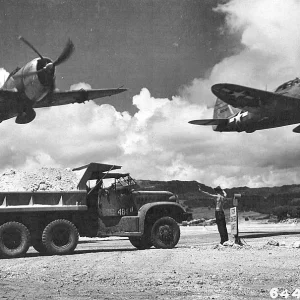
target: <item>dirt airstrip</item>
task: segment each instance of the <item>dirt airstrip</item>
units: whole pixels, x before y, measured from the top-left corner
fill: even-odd
[[[300,241],[298,234],[278,236],[274,237],[286,246],[279,246],[267,245],[271,237],[251,238],[243,240],[248,244],[242,247],[215,247],[219,238],[215,226],[211,226],[210,233],[205,233],[202,228],[182,228],[182,236],[177,248],[169,250],[155,249],[141,251],[133,248],[127,239],[82,239],[73,255],[59,256],[40,256],[32,248],[25,258],[0,260],[0,299],[73,299],[77,300],[90,299],[220,299],[271,299],[270,290],[276,286],[281,293],[285,288],[291,294],[295,289],[300,288],[300,249],[291,247],[295,241]],[[298,299],[290,295],[289,299]],[[277,299],[284,298],[278,295]]]
[[[82,238],[74,254],[63,256],[40,256],[32,247],[24,258],[0,259],[0,300],[9,299],[71,299],[77,300],[96,299],[191,299],[272,299],[269,292],[273,288],[278,288],[278,294],[272,296],[283,299],[289,292],[289,299],[300,299],[300,291],[291,295],[295,290],[300,289],[300,248],[293,248],[294,243],[300,240],[300,225],[279,224],[277,230],[285,226],[287,231],[290,228],[292,234],[275,236],[282,246],[268,244],[271,237],[264,235],[259,236],[249,235],[244,239],[245,245],[241,247],[236,246],[216,247],[219,237],[215,225],[207,227],[200,226],[190,227],[181,227],[181,240],[175,249],[166,250],[160,249],[136,250],[126,238],[94,239]],[[43,168],[33,173],[9,170],[0,176],[0,189],[4,191],[27,190],[75,190],[79,179],[70,169],[61,169]],[[259,224],[251,228],[245,222],[244,227],[253,233],[268,230],[267,225]],[[287,291],[280,296],[283,290]]]

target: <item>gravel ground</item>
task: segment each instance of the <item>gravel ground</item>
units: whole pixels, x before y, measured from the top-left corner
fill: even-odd
[[[89,244],[85,251],[80,251],[80,247],[87,244],[88,240],[83,240],[78,250],[73,255],[61,256],[39,256],[32,249],[26,258],[12,259],[4,259],[0,261],[0,299],[125,299],[223,299],[271,299],[269,292],[272,288],[287,289],[289,293],[300,287],[300,268],[300,248],[292,248],[293,243],[300,240],[297,235],[275,237],[285,242],[286,246],[274,246],[266,244],[272,238],[265,238],[246,239],[247,245],[240,247],[216,247],[215,243],[200,244],[201,236],[189,235],[189,230],[183,229],[183,238],[177,248],[168,250],[154,249],[139,251],[132,247],[126,239],[94,242]]]

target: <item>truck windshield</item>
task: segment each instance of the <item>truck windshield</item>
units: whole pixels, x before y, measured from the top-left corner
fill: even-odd
[[[117,185],[119,182],[119,185],[124,186],[133,186],[137,184],[135,180],[128,175],[127,176],[121,177],[117,180]]]

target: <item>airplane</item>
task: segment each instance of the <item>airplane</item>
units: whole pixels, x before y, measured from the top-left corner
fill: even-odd
[[[39,57],[32,60],[22,67],[16,69],[11,72],[3,85],[0,89],[0,123],[5,120],[16,117],[15,122],[19,124],[25,124],[35,120],[36,114],[34,109],[46,107],[64,105],[74,103],[83,103],[86,101],[117,94],[128,90],[124,88],[104,89],[86,89],[63,91],[58,91],[55,87],[55,68],[68,60],[74,51],[75,47],[71,40],[68,41],[62,52],[54,62],[49,58],[42,56],[35,47],[24,38],[20,36],[19,39],[34,51]]]
[[[273,92],[261,90],[239,85],[224,83],[216,84],[211,87],[212,92],[218,97],[214,107],[213,119],[195,120],[188,122],[195,125],[212,125],[214,131],[225,132],[241,132],[252,133],[257,130],[261,130],[285,126],[300,123],[300,79],[296,78],[282,84]],[[296,133],[300,133],[300,124],[292,130]]]

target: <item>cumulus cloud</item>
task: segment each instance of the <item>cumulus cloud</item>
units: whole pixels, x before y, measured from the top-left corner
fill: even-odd
[[[160,178],[169,179],[178,177],[184,179],[182,172],[185,168],[184,156],[176,150],[177,133],[190,133],[190,126],[187,122],[191,116],[196,117],[198,106],[189,106],[181,100],[156,99],[151,97],[150,92],[146,89],[142,89],[141,93],[133,98],[133,102],[139,110],[134,116],[130,116],[128,112],[117,112],[112,106],[107,104],[99,106],[91,101],[85,104],[78,104],[37,110],[37,116],[35,120],[25,126],[16,125],[12,119],[2,123],[0,129],[0,133],[2,137],[1,152],[1,166],[6,168],[10,167],[31,168],[39,165],[54,166],[78,166],[93,161],[121,164],[140,178]],[[179,118],[178,117],[180,110],[184,114]],[[180,120],[185,117],[185,122]],[[195,133],[194,137],[199,134]]]
[[[83,82],[79,82],[81,83],[74,84],[70,86],[70,90],[74,90],[87,89],[91,89],[91,85],[88,84]]]
[[[9,74],[5,69],[1,68],[0,69],[0,87],[2,87],[6,80],[9,75]]]
[[[37,118],[31,123],[21,127],[12,120],[3,122],[0,127],[1,142],[0,147],[1,170],[8,168],[33,168],[40,166],[76,167],[94,161],[121,165],[135,177],[139,179],[172,180],[195,180],[213,186],[219,185],[226,187],[247,185],[252,187],[299,183],[299,173],[300,169],[298,149],[299,136],[292,132],[291,126],[248,134],[244,133],[215,133],[208,127],[195,126],[188,124],[189,120],[212,117],[215,98],[210,90],[211,85],[222,82],[236,83],[263,89],[274,88],[282,82],[296,77],[299,69],[300,40],[298,36],[300,3],[296,1],[258,0],[232,0],[215,8],[215,13],[226,14],[226,23],[220,32],[224,34],[234,34],[240,37],[240,51],[216,64],[206,78],[197,78],[182,88],[172,99],[152,97],[148,89],[144,88],[131,100],[138,110],[133,116],[126,112],[118,112],[110,103],[99,106],[91,101],[84,104],[76,104],[37,110]],[[71,89],[90,88],[88,84],[81,83],[71,86]]]
[[[300,47],[297,29],[300,21],[297,16],[300,11],[300,3],[292,0],[288,1],[256,0],[244,1],[232,0],[225,4],[219,5],[215,11],[226,15],[226,23],[220,32],[224,34],[235,34],[239,36],[242,47],[241,51],[220,61],[212,70],[208,78],[196,79],[181,91],[182,96],[196,103],[198,98],[205,107],[211,107],[215,100],[211,93],[206,94],[212,84],[223,82],[240,84],[262,89],[269,88],[273,89],[283,82],[296,77],[299,69]],[[299,167],[297,150],[298,136],[291,132],[291,126],[258,132],[251,134],[225,133],[221,134],[216,133],[208,140],[211,153],[207,147],[202,146],[200,151],[206,153],[207,160],[202,162],[197,167],[206,169],[210,182],[227,186],[247,185],[258,186],[299,183]],[[199,133],[203,135],[203,130],[199,128]]]

